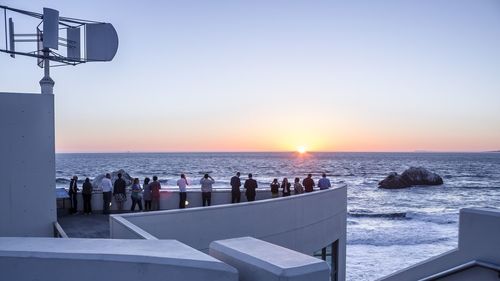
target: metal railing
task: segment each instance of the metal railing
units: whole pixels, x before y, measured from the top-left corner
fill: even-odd
[[[68,236],[63,229],[60,224],[56,221],[53,225],[53,234],[55,238],[69,238]]]

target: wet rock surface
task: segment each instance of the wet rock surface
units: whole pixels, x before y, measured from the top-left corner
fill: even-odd
[[[411,167],[406,170],[400,175],[394,172],[389,174],[385,179],[379,182],[379,188],[394,189],[405,188],[418,185],[423,186],[430,186],[439,185],[443,184],[443,180],[441,176],[426,169],[422,167]]]

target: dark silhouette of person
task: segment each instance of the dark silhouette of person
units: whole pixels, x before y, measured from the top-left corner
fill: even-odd
[[[315,183],[313,179],[312,178],[312,174],[308,174],[308,176],[304,179],[302,184],[304,187],[306,193],[308,192],[312,192],[314,189]]]
[[[125,201],[127,200],[126,195],[126,184],[125,180],[122,179],[122,175],[123,174],[119,173],[117,174],[118,178],[114,183],[113,190],[113,195],[115,200],[117,204],[117,208],[119,212],[123,211],[123,206]]]
[[[273,198],[279,197],[279,191],[280,185],[278,181],[279,180],[275,178],[271,184],[270,185],[270,186],[272,197]]]
[[[86,178],[83,184],[82,191],[83,202],[83,206],[84,214],[91,214],[92,210],[91,206],[92,192],[93,188],[89,178]]]
[[[153,176],[153,182],[149,184],[149,185],[151,192],[151,210],[156,211],[156,210],[160,210],[160,194],[161,184],[158,180],[158,178],[157,176]]]
[[[244,187],[246,190],[245,194],[247,198],[247,201],[252,202],[250,201],[255,201],[256,194],[256,190],[258,187],[257,181],[253,179],[253,175],[251,173],[248,175],[248,179],[245,182]]]
[[[236,176],[233,176],[230,181],[231,189],[231,195],[232,199],[231,202],[234,203],[240,203],[241,195],[240,186],[241,188],[240,172],[238,172],[237,171]]]
[[[70,209],[70,213],[72,214],[76,214],[77,212],[77,191],[79,190],[77,186],[77,182],[78,178],[77,176],[73,176],[70,182],[70,184],[68,194],[70,198],[70,205],[71,203]]]
[[[150,178],[146,177],[144,180],[143,187],[143,195],[144,205],[145,211],[151,211],[152,201],[152,195],[151,188],[149,182],[150,182]]]

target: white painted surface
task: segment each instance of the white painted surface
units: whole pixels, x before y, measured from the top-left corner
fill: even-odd
[[[115,29],[112,24],[108,23],[90,23],[85,25],[86,43],[86,61],[110,61],[113,59],[117,52],[119,42],[117,33]]]
[[[397,272],[379,280],[390,281],[396,281],[415,280],[422,279],[475,260],[493,264],[500,265],[500,210],[490,209],[461,209],[460,213],[459,232],[459,244],[458,248],[410,267]],[[465,275],[450,276],[447,280],[464,280],[459,277]]]
[[[134,280],[146,280],[150,281],[163,280],[195,281],[199,280],[238,281],[237,270],[211,257],[177,241],[169,240],[121,240],[99,239],[66,239],[44,238],[0,238],[0,270],[2,280],[46,280],[60,281],[117,280],[123,281]]]
[[[55,176],[54,129],[54,95],[11,93],[0,93],[0,129],[1,133],[0,142],[0,214],[0,236],[52,236],[52,223],[56,220],[56,209],[54,188]]]
[[[287,197],[235,204],[177,210],[119,215],[159,239],[175,239],[202,251],[208,251],[209,243],[213,241],[246,236],[250,236],[309,255],[339,239],[339,280],[345,280],[345,249],[347,198],[346,187],[332,189]],[[111,238],[122,238],[125,233],[111,231]]]
[[[110,231],[114,233],[122,239],[138,239],[157,240],[157,238],[123,218],[119,216],[117,216],[112,219],[110,217]]]
[[[330,281],[330,268],[325,261],[282,247],[257,239],[250,237],[242,237],[238,238],[215,241],[211,243],[209,251],[210,255],[234,267],[239,271],[239,281],[256,281],[260,280],[265,281],[307,281],[311,280],[320,281]]]

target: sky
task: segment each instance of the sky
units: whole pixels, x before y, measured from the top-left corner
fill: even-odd
[[[286,1],[282,0],[222,1],[166,1],[80,0],[20,1],[6,0],[0,4],[41,13],[44,6],[59,10],[61,16],[109,22],[115,26],[120,40],[117,54],[112,62],[51,68],[51,76],[55,80],[56,120],[56,152],[126,152],[255,151],[292,151],[301,146],[311,151],[481,151],[500,149],[500,2],[496,0],[422,0]],[[40,92],[38,81],[44,74],[32,58],[0,54],[0,92]],[[22,23],[20,19],[16,24],[16,32],[29,33],[36,25]],[[3,48],[3,20],[0,45]]]

